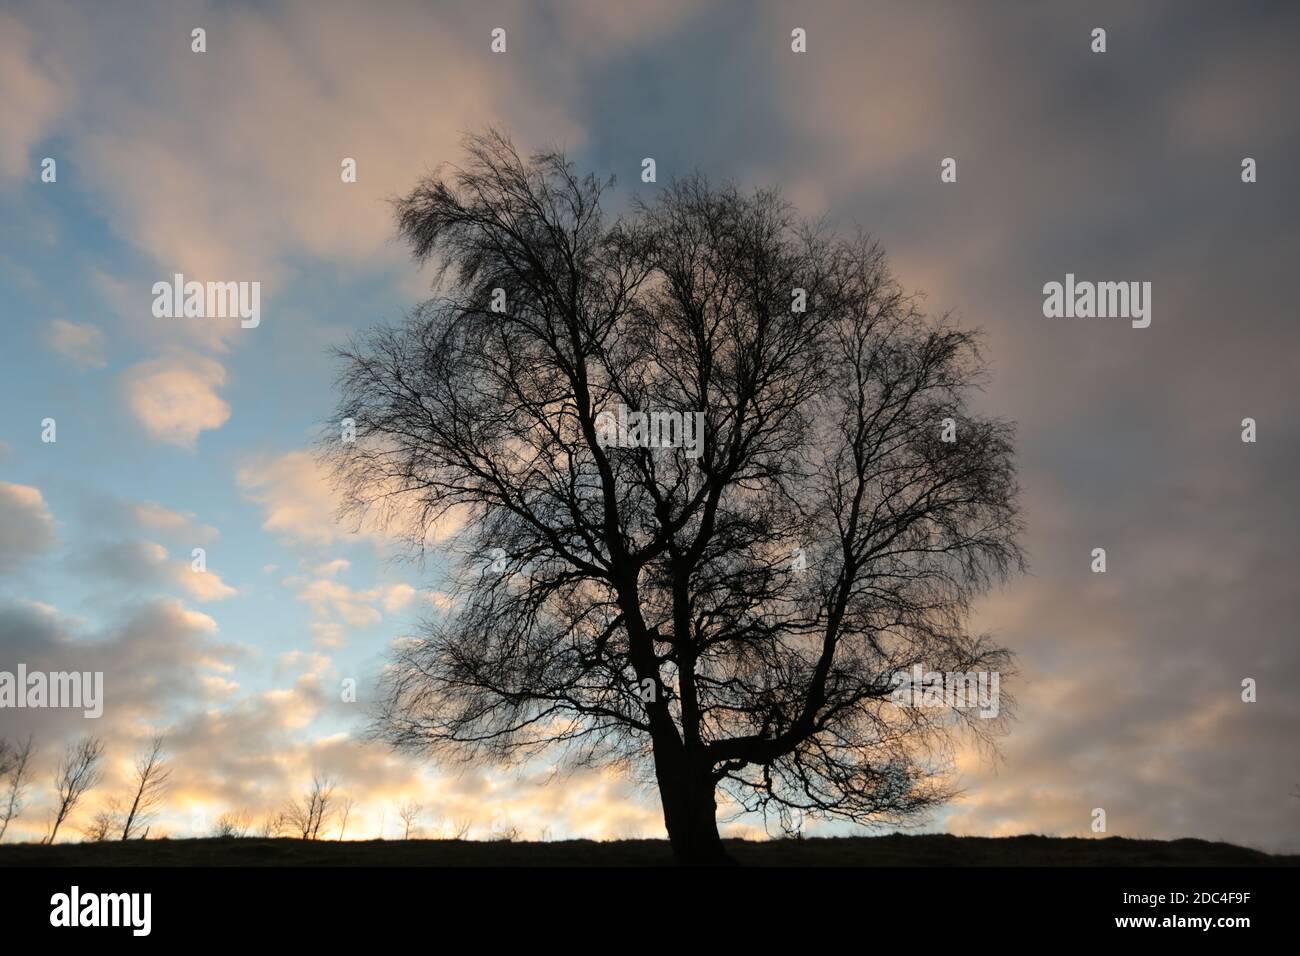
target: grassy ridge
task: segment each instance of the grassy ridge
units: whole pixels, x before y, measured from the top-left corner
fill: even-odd
[[[516,842],[487,842],[442,840],[313,842],[290,839],[212,838],[52,845],[22,844],[0,845],[0,867],[35,866],[656,866],[672,864],[669,845],[663,840]],[[1300,855],[1271,855],[1230,844],[1191,839],[1165,841],[1118,838],[1089,839],[1022,836],[1003,838],[961,837],[940,834],[768,841],[726,840],[729,853],[743,866],[1298,866]]]

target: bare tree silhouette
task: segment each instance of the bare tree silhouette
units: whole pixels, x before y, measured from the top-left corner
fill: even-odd
[[[322,827],[332,814],[333,793],[336,785],[330,778],[318,776],[314,777],[311,786],[306,793],[290,802],[283,811],[283,824],[305,840],[317,840]]]
[[[437,262],[440,293],[397,326],[374,330],[343,348],[338,415],[356,435],[321,442],[352,514],[404,531],[419,554],[437,523],[453,529],[460,556],[453,611],[402,646],[387,673],[377,733],[396,746],[462,759],[509,761],[558,746],[572,765],[631,759],[653,768],[671,844],[682,862],[725,862],[716,822],[718,788],[746,809],[874,822],[907,820],[951,795],[942,759],[957,724],[991,735],[970,711],[890,701],[899,671],[1006,671],[1009,654],[965,627],[970,600],[1022,564],[1011,425],[975,414],[967,398],[985,376],[976,335],[927,318],[893,278],[880,247],[868,237],[840,238],[805,222],[774,192],[712,186],[700,176],[676,182],[612,223],[600,211],[604,185],[553,152],[522,159],[502,133],[467,138],[468,164],[437,171],[396,204],[399,227],[418,260]],[[661,416],[656,448],[642,426],[613,427],[638,412]],[[693,420],[703,424],[694,448],[684,430]]]
[[[121,840],[130,840],[156,812],[161,803],[171,775],[171,769],[165,765],[162,757],[164,740],[163,735],[156,735],[137,761],[135,767],[136,785],[131,804],[124,810],[121,836]]]
[[[88,736],[68,746],[55,774],[55,786],[57,805],[49,834],[43,842],[52,845],[61,825],[75,809],[83,796],[98,783],[101,777],[100,763],[104,750],[104,743],[97,738]]]
[[[469,818],[460,818],[451,825],[448,839],[459,841],[466,840],[473,826],[473,820]]]
[[[32,770],[31,761],[33,750],[33,737],[29,736],[23,744],[10,744],[6,741],[0,740],[0,780],[5,782],[7,791],[4,795],[0,804],[0,839],[2,839],[11,821],[17,818],[23,808],[23,801]]]
[[[502,842],[511,843],[517,841],[520,835],[519,828],[508,821],[507,820],[492,830],[488,838],[491,842]]]
[[[110,802],[109,805],[96,811],[89,825],[82,828],[83,833],[87,839],[93,842],[103,842],[109,840],[110,836],[121,824],[121,818],[120,807],[114,802]]]
[[[416,825],[419,817],[423,811],[423,805],[412,800],[407,800],[399,807],[398,812],[399,818],[404,822],[404,840],[409,839],[413,828],[419,829]]]
[[[223,812],[217,819],[214,831],[214,836],[240,838],[246,837],[252,825],[251,816],[246,810],[236,810]],[[265,835],[271,835],[268,831]]]
[[[344,840],[348,822],[356,803],[355,799],[350,795],[343,798],[340,804],[340,813],[341,819],[338,840]]]

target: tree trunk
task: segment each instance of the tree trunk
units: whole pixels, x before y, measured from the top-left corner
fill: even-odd
[[[685,761],[656,759],[656,768],[665,822],[675,860],[680,865],[731,865],[735,862],[726,852],[717,829],[715,789],[707,769],[690,771],[685,768]]]

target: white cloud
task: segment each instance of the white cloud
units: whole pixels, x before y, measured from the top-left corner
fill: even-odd
[[[454,600],[452,596],[445,592],[432,590],[425,593],[424,597],[428,603],[444,612],[448,612],[454,607]]]
[[[263,529],[283,535],[292,540],[314,544],[328,544],[343,536],[344,530],[334,519],[338,502],[331,488],[327,474],[309,453],[300,451],[285,454],[276,458],[258,458],[247,462],[237,473],[237,480],[249,498],[263,507]]]
[[[309,583],[297,594],[318,616],[336,615],[349,625],[355,627],[362,627],[379,622],[383,617],[373,603],[383,598],[382,591],[378,589],[362,592],[356,591],[341,583],[323,579]]]
[[[571,145],[581,139],[563,98],[544,94],[528,74],[487,58],[464,38],[478,18],[472,12],[436,11],[398,4],[379,18],[364,10],[333,5],[325,16],[314,3],[287,3],[273,11],[219,3],[153,11],[148,18],[133,18],[138,41],[154,52],[145,63],[124,62],[121,45],[62,42],[55,51],[77,83],[81,109],[65,124],[91,189],[103,198],[113,228],[162,267],[201,280],[275,280],[291,257],[303,253],[350,265],[376,255],[397,264],[402,253],[391,244],[391,211],[384,199],[408,187],[433,163],[456,154],[460,132],[494,119],[541,138],[562,137]],[[197,17],[220,49],[197,58],[184,40]],[[339,164],[345,156],[358,160],[358,182],[342,184]],[[568,58],[552,57],[530,69],[570,72]],[[89,11],[84,33],[95,36],[98,13]],[[412,102],[424,103],[420,122],[410,122]],[[100,73],[112,70],[113,84],[97,83]],[[21,89],[34,88],[25,69]],[[150,96],[130,95],[145,86]]]
[[[416,588],[404,582],[391,585],[378,585],[361,591],[331,578],[348,565],[339,558],[315,569],[328,575],[309,582],[297,577],[285,579],[283,585],[297,589],[297,597],[309,607],[316,620],[311,625],[313,643],[320,648],[336,648],[346,643],[346,627],[361,628],[379,623],[384,615],[398,612],[409,606],[418,593]]]
[[[311,570],[318,576],[328,578],[336,577],[350,567],[350,562],[342,558],[338,558],[317,565]]]
[[[0,90],[4,90],[5,107],[0,112],[0,176],[11,178],[30,178],[35,181],[38,173],[31,152],[50,130],[68,99],[64,81],[48,68],[47,61],[38,65],[33,32],[12,13],[0,11]]]
[[[218,629],[212,617],[189,608],[177,599],[161,598],[133,607],[118,625],[85,635],[80,624],[52,608],[29,602],[0,602],[0,669],[12,671],[20,660],[33,670],[104,671],[104,726],[124,726],[137,720],[157,716],[170,702],[201,703],[203,693],[198,683],[204,672],[219,670],[232,649],[212,641]],[[33,730],[46,741],[55,741],[61,729],[85,730],[80,712],[48,711],[32,713],[14,711],[5,717],[6,731],[22,734]]]
[[[205,603],[224,599],[237,595],[238,591],[224,582],[219,575],[211,571],[195,571],[184,562],[172,566],[172,580],[194,599]]]
[[[310,625],[314,646],[330,649],[341,647],[346,643],[346,637],[342,625],[335,622],[327,622],[317,621]]]
[[[194,451],[201,431],[220,428],[230,417],[230,406],[216,392],[226,381],[226,371],[220,363],[202,356],[183,353],[141,362],[125,372],[124,383],[128,406],[138,420],[155,439]]]
[[[92,323],[76,323],[61,319],[53,319],[45,328],[45,342],[55,352],[70,362],[84,368],[102,368],[106,364],[105,351],[107,340],[103,331]]]
[[[412,600],[417,593],[415,588],[408,584],[400,583],[382,590],[382,601],[385,611],[391,613],[399,611],[406,607]]]
[[[144,587],[170,586],[178,588],[194,599],[203,602],[219,601],[235,596],[239,591],[225,583],[214,570],[196,571],[190,558],[170,559],[166,548],[155,542],[141,540],[121,541],[89,555],[87,567],[118,582]]]
[[[149,529],[167,533],[176,537],[201,543],[205,543],[216,539],[219,535],[218,530],[209,525],[197,523],[194,513],[175,511],[155,502],[150,501],[137,504],[132,509],[133,516],[142,525]]]
[[[385,501],[391,523],[381,525],[381,518],[376,515],[358,525],[336,521],[340,503],[327,468],[306,451],[294,451],[275,457],[262,456],[248,459],[237,471],[237,479],[247,497],[263,507],[263,529],[283,535],[287,539],[299,544],[327,545],[336,541],[363,537],[377,544],[391,542],[418,517],[414,496],[395,493]],[[426,528],[426,542],[435,543],[454,533],[464,522],[464,514],[454,513]]]
[[[13,570],[36,554],[50,550],[56,542],[54,522],[41,493],[37,487],[0,482],[0,570]]]

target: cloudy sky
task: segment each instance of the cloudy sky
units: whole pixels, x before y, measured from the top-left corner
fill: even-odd
[[[305,449],[333,405],[331,347],[353,330],[399,318],[429,287],[394,237],[388,199],[458,152],[461,133],[499,124],[524,148],[560,146],[583,168],[618,177],[615,208],[642,190],[641,159],[655,157],[660,181],[695,170],[750,186],[778,185],[808,214],[876,234],[905,286],[926,291],[931,308],[983,329],[994,374],[984,409],[1017,422],[1031,573],[990,595],[973,622],[1019,655],[1018,716],[995,762],[972,751],[960,760],[963,795],[929,825],[963,834],[1089,834],[1093,807],[1105,808],[1109,834],[1223,839],[1268,849],[1300,851],[1300,656],[1296,651],[1300,340],[1292,283],[1297,257],[1297,9],[1293,4],[751,3],[0,3],[0,668],[104,670],[109,702],[93,729],[108,741],[108,776],[68,832],[125,787],[134,750],[165,728],[176,777],[160,832],[203,833],[226,808],[261,816],[322,770],[358,801],[349,836],[398,835],[397,805],[422,800],[426,834],[469,820],[477,837],[512,826],[528,837],[663,835],[655,796],[612,772],[555,779],[544,763],[513,771],[429,767],[364,742],[366,692],[391,642],[441,610],[438,557],[422,568],[396,561],[382,532],[335,525],[331,492]],[[153,317],[151,286],[174,275],[261,281],[261,323]],[[1152,282],[1152,323],[1043,317],[1042,285],[1069,272],[1083,279]],[[73,711],[3,711],[0,737],[35,735],[40,754],[30,805],[7,839],[41,836],[50,774],[60,748],[92,723]],[[740,818],[728,832],[761,835],[763,821]],[[341,183],[342,158],[357,159],[358,182]],[[943,158],[957,159],[957,183],[939,181]],[[192,549],[205,548],[208,574],[191,572]],[[1095,547],[1107,549],[1107,573],[1090,572]],[[1244,417],[1258,422],[1258,442],[1240,441]],[[506,29],[507,52],[488,49],[494,27]],[[1091,52],[1093,28],[1107,29],[1107,52]],[[193,28],[206,29],[207,53],[191,52]],[[807,53],[790,51],[795,27],[807,30]],[[1258,182],[1242,183],[1243,158],[1257,161]],[[339,699],[344,680],[358,681],[358,703]],[[1258,701],[1242,701],[1243,679],[1257,680]],[[57,181],[41,182],[44,158],[57,161]]]

